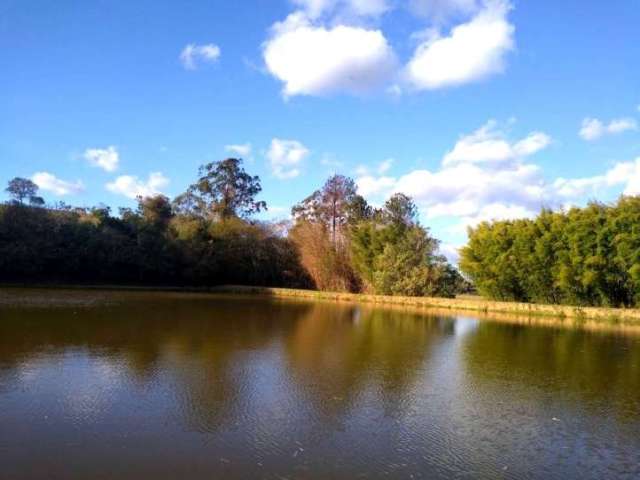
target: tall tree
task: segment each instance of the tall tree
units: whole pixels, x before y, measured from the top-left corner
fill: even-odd
[[[418,212],[417,207],[410,197],[402,193],[396,193],[389,198],[385,203],[383,210],[383,214],[386,221],[391,224],[397,226],[402,226],[407,227],[415,224]]]
[[[349,209],[356,195],[356,189],[355,182],[350,178],[340,175],[334,175],[328,179],[321,192],[321,200],[326,212],[326,214],[330,222],[333,244],[336,245],[338,230],[347,223]]]
[[[209,163],[200,167],[198,181],[189,188],[192,193],[199,195],[207,209],[213,216],[221,220],[237,217],[245,218],[253,214],[267,209],[266,203],[262,201],[256,201],[255,198],[262,190],[259,177],[250,175],[241,167],[241,159],[229,158],[222,161]]]
[[[194,217],[204,217],[207,210],[207,206],[202,198],[191,187],[189,190],[179,195],[173,200],[172,207],[175,212],[180,215]]]
[[[147,224],[164,229],[168,224],[173,216],[171,201],[165,195],[155,195],[157,196],[145,197],[138,197],[138,213],[144,220]]]
[[[19,203],[24,203],[24,199],[34,199],[34,203],[40,203],[35,200],[39,187],[32,181],[28,179],[20,177],[16,177],[9,181],[8,186],[5,191]]]
[[[326,182],[323,187],[292,208],[292,214],[296,219],[322,223],[326,225],[331,235],[331,240],[334,245],[342,238],[342,229],[347,224],[351,214],[366,214],[368,208],[363,203],[363,198],[357,195],[355,182],[351,178],[340,175],[333,175]]]

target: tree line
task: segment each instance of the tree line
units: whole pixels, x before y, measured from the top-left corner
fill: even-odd
[[[240,159],[231,158],[201,166],[195,183],[173,200],[161,195],[137,199],[137,209],[120,208],[117,215],[104,205],[88,208],[73,207],[62,203],[47,207],[33,182],[22,177],[11,180],[6,190],[13,200],[0,206],[0,281],[28,283],[82,283],[205,286],[227,284],[273,286],[400,295],[430,295],[453,296],[467,285],[456,269],[437,253],[438,243],[417,220],[417,209],[409,197],[398,193],[378,209],[372,207],[358,194],[353,179],[335,174],[317,191],[292,208],[292,221],[275,223],[255,221],[252,216],[268,208],[266,203],[257,199],[262,190],[259,177],[247,174]]]
[[[474,284],[480,294],[498,300],[592,306],[640,306],[640,197],[621,197],[616,203],[609,205],[593,202],[582,208],[572,208],[566,211],[543,210],[536,218],[505,221],[485,222],[469,230],[469,242],[461,251],[460,268]]]

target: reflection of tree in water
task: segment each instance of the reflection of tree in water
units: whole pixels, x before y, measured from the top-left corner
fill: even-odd
[[[128,381],[143,387],[147,385],[171,389],[169,400],[179,417],[189,430],[212,431],[225,419],[242,394],[240,380],[233,369],[242,367],[246,353],[264,348],[267,343],[291,330],[294,322],[309,308],[306,304],[286,304],[264,300],[213,300],[204,298],[174,299],[170,296],[133,295],[124,303],[96,308],[3,309],[0,325],[0,385],[4,371],[6,376],[26,362],[70,351],[86,353],[89,357],[98,357],[117,366]]]
[[[463,349],[464,363],[470,381],[484,388],[493,387],[499,390],[504,388],[504,382],[508,382],[515,387],[526,389],[542,389],[558,398],[567,397],[567,392],[578,397],[587,408],[604,398],[619,415],[637,418],[640,411],[640,343],[636,337],[589,332],[577,329],[535,328],[523,326],[488,323],[481,323],[473,335],[467,335]]]
[[[407,398],[404,394],[415,385],[416,378],[424,372],[424,362],[428,358],[432,344],[443,335],[452,333],[452,322],[434,317],[430,318],[398,311],[319,303],[315,305],[297,325],[287,344],[289,364],[295,379],[300,385],[308,400],[320,414],[332,417],[338,416],[350,409],[360,396],[366,392],[373,393],[387,411],[402,408],[402,400]]]

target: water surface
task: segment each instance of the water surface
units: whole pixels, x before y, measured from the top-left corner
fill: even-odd
[[[270,479],[447,478],[570,479],[640,478],[640,337],[575,329],[526,326],[476,320],[472,315],[444,317],[346,304],[164,293],[4,290],[0,292],[0,478],[5,479],[208,479],[265,478]]]

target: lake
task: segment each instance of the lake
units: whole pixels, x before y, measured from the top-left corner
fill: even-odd
[[[0,294],[0,479],[347,479],[370,478],[426,479],[475,478],[498,479],[640,479],[640,340],[638,336],[559,327],[521,325],[479,320],[472,314],[448,316],[343,303],[170,293],[1,289]]]

